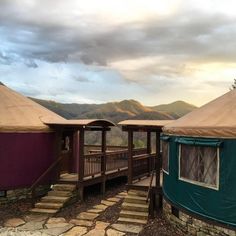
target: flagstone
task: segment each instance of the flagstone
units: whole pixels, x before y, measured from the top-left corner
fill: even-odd
[[[42,230],[41,232],[47,235],[58,236],[66,232],[71,229],[74,225],[72,224],[68,224],[63,227],[58,227],[46,229]]]
[[[86,212],[84,212],[80,213],[78,216],[77,214],[77,219],[86,220],[94,220],[97,216],[98,218],[99,214]]]
[[[117,230],[124,232],[134,233],[137,234],[141,231],[142,231],[143,227],[141,226],[130,224],[112,224],[111,227]]]
[[[109,236],[124,236],[125,234],[126,233],[122,232],[112,229],[108,229],[106,232],[106,235]]]
[[[60,222],[58,223],[53,223],[47,224],[49,223],[45,224],[45,225],[47,229],[56,228],[61,228],[71,225],[68,223]]]
[[[114,202],[118,202],[122,199],[116,197],[112,197],[112,198],[105,199],[108,201]]]
[[[22,225],[26,223],[25,221],[20,218],[11,218],[13,219],[8,219],[4,224],[5,227],[17,227]]]
[[[47,215],[35,214],[29,214],[31,215],[26,215],[24,218],[25,221],[30,222],[30,221],[39,222],[46,221],[49,217]]]
[[[87,228],[85,227],[75,226],[77,227],[74,227],[67,232],[62,235],[64,236],[81,236],[87,233]]]
[[[92,213],[100,213],[104,211],[105,210],[99,209],[92,208],[92,209],[87,210],[87,212]]]
[[[116,204],[116,202],[106,201],[108,200],[103,200],[102,199],[101,204],[103,204],[107,206],[112,206]]]
[[[28,222],[22,226],[18,227],[18,230],[25,231],[34,231],[43,229],[43,227],[44,221],[39,221],[41,222],[35,221],[30,221],[32,222]]]
[[[95,205],[94,208],[98,209],[105,210],[109,207],[108,206],[101,204],[97,205]]]
[[[101,221],[96,221],[95,229],[104,230],[110,225],[110,223]]]
[[[96,228],[90,231],[86,234],[83,236],[105,236],[106,234],[105,230],[97,229]]]
[[[65,218],[61,217],[52,217],[48,219],[47,224],[62,223],[66,223],[66,222]]]
[[[92,221],[84,220],[75,219],[71,219],[69,222],[69,223],[79,226],[85,226],[90,227],[94,224],[93,223]]]

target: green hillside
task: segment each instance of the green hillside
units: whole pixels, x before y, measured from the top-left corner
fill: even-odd
[[[189,104],[183,101],[178,101],[168,104],[164,104],[152,107],[153,110],[161,112],[165,112],[172,116],[172,117],[179,118],[197,108],[196,106]]]

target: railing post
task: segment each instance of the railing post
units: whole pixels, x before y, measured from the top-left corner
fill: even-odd
[[[148,166],[148,174],[150,177],[151,167],[151,154],[150,156],[151,152],[151,132],[149,131],[147,131],[147,147],[148,161],[147,159],[148,163],[147,162]]]
[[[158,206],[157,206],[159,210],[162,204],[162,197],[161,193],[160,189],[161,191],[160,175],[161,162],[160,145],[160,132],[156,132],[156,157],[157,155],[156,162],[156,188],[158,195],[158,204],[157,202]]]
[[[84,160],[84,130],[83,128],[79,130],[79,150],[78,167],[78,179],[79,195],[81,200],[83,201],[84,196],[84,188],[83,184],[84,174],[84,165],[85,167]]]
[[[132,184],[133,178],[133,130],[128,130],[128,184]]]
[[[103,195],[105,194],[105,190],[106,178],[106,131],[104,128],[102,131],[102,140],[101,149],[102,153],[101,160],[101,170],[102,178],[101,191]]]

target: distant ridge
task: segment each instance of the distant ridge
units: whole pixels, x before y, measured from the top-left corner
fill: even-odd
[[[1,81],[0,80],[0,85],[5,86]]]
[[[175,102],[168,104],[164,104],[152,107],[155,111],[164,112],[165,112],[172,116],[176,119],[177,118],[179,118],[188,113],[197,108],[197,107],[191,104],[187,103],[183,101],[175,101]]]
[[[124,100],[120,102],[110,102],[102,104],[78,104],[74,103],[70,104],[56,103],[58,102],[37,99],[31,98],[33,100],[53,111],[62,116],[68,119],[91,118],[95,118],[102,119],[100,118],[108,119],[112,121],[117,123],[122,120],[127,119],[151,119],[149,120],[158,119],[176,119],[182,116],[195,109],[197,107],[182,101],[178,101],[168,104],[164,104],[152,107],[148,107],[143,105],[139,102],[135,100]]]

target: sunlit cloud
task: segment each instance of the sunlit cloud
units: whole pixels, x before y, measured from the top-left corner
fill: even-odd
[[[127,99],[136,99],[147,105],[153,105],[181,100],[200,105],[228,91],[236,73],[235,65],[236,29],[235,1],[185,0],[170,0],[166,1],[148,0],[123,0],[115,1],[103,0],[99,1],[91,0],[84,1],[72,0],[41,0],[2,0],[0,4],[0,36],[1,40],[0,49],[0,80],[9,86],[26,95],[63,102],[98,103],[109,101]]]

